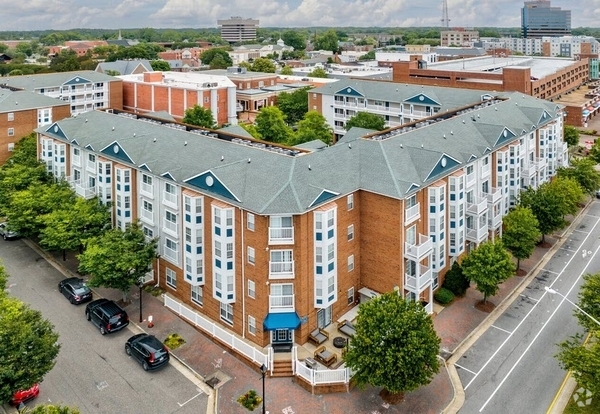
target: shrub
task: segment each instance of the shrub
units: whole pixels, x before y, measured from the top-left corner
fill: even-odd
[[[435,292],[434,296],[435,300],[439,302],[440,304],[445,305],[451,303],[454,299],[454,295],[451,291],[447,289],[442,287]]]
[[[172,333],[163,341],[166,346],[172,350],[173,350],[179,347],[185,343],[185,341],[180,335],[176,333]]]
[[[451,291],[454,295],[459,296],[463,296],[466,292],[470,285],[469,280],[465,276],[459,263],[455,261],[450,270],[446,273],[443,285],[442,286],[447,289]]]
[[[243,406],[249,410],[252,411],[259,406],[262,401],[261,397],[257,395],[256,391],[250,389],[248,392],[238,397],[237,401]]]

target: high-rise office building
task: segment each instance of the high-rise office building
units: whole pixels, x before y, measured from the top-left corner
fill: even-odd
[[[239,17],[232,17],[228,20],[218,20],[218,24],[220,27],[221,35],[222,39],[232,43],[252,40],[256,40],[257,28],[259,24],[259,20],[255,20],[250,18],[246,19]]]
[[[521,12],[522,28],[522,36],[525,38],[540,38],[544,36],[562,36],[571,34],[571,10],[563,10],[559,7],[551,7],[551,0],[535,0],[533,1],[525,1]]]

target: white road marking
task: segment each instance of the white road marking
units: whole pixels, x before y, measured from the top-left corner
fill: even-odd
[[[459,368],[470,373],[474,375],[476,375],[476,373],[460,365],[455,363],[454,365]]]
[[[503,332],[510,334],[511,334],[513,333],[509,331],[502,328],[498,327],[494,325],[490,325],[494,328]]]
[[[559,309],[562,304],[567,299],[563,298],[558,305],[544,324],[540,330],[533,339],[522,354],[514,364],[509,371],[484,404],[480,409],[479,412],[482,412],[487,405],[510,375],[526,354],[547,325],[555,314]],[[590,263],[589,261],[584,269],[577,278],[569,290],[564,296],[568,296],[574,288],[581,278],[586,271]],[[594,253],[594,257],[600,249],[600,246],[597,247]],[[543,293],[542,298],[546,295],[547,291]],[[551,288],[554,283],[550,285]]]
[[[576,253],[578,252],[577,250],[573,250],[568,248],[562,248],[562,247],[558,250],[564,250],[572,253]]]
[[[519,295],[523,297],[534,301],[537,302],[540,300],[527,295],[521,294],[522,295]]]
[[[537,301],[530,310],[516,327],[513,331],[502,343],[498,348],[486,362],[483,366],[477,373],[474,377],[464,388],[465,392],[479,375],[495,357],[500,351],[503,347],[510,339],[513,335],[527,319],[531,313],[535,310],[537,305],[541,302]],[[600,217],[591,229],[590,234],[588,234],[582,242],[582,246],[584,244],[600,221]],[[555,273],[559,276],[561,275],[568,265],[576,257],[574,254],[563,268],[560,273]],[[547,293],[545,291],[540,299],[541,300]],[[549,286],[552,287],[558,278]]]
[[[540,272],[540,273],[547,272],[552,274],[559,275],[563,272],[561,270],[560,274],[559,272],[555,272],[550,270],[542,269]]]
[[[182,407],[194,399],[203,394],[203,392],[199,389],[198,388],[199,393],[189,399],[183,403],[178,403],[179,406]]]

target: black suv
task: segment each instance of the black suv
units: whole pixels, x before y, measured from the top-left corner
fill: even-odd
[[[99,328],[102,335],[120,330],[129,324],[129,318],[126,312],[113,301],[106,299],[98,299],[91,302],[86,306],[85,315],[86,313],[86,319],[89,320]]]
[[[144,333],[140,333],[129,338],[125,345],[125,349],[126,353],[134,358],[141,363],[143,368],[145,371],[157,369],[168,363],[170,358],[168,348],[154,336]]]

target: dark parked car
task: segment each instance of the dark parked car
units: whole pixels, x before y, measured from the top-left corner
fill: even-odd
[[[9,403],[14,406],[18,406],[22,403],[24,403],[35,398],[39,395],[39,384],[37,383],[30,388],[26,390],[20,390],[14,393]]]
[[[72,277],[62,280],[58,285],[58,290],[69,300],[71,304],[79,304],[93,300],[92,299],[92,293],[81,278]]]
[[[7,222],[3,222],[1,223],[0,224],[0,235],[4,240],[15,239],[19,237],[19,235],[17,232],[10,230],[10,228]]]
[[[86,318],[99,328],[102,335],[114,332],[124,328],[129,324],[129,318],[126,312],[113,301],[106,299],[98,299],[87,304],[85,312]]]
[[[140,333],[129,338],[125,345],[125,352],[142,364],[142,366],[145,371],[157,369],[167,364],[171,358],[167,347],[154,336],[144,333]]]

